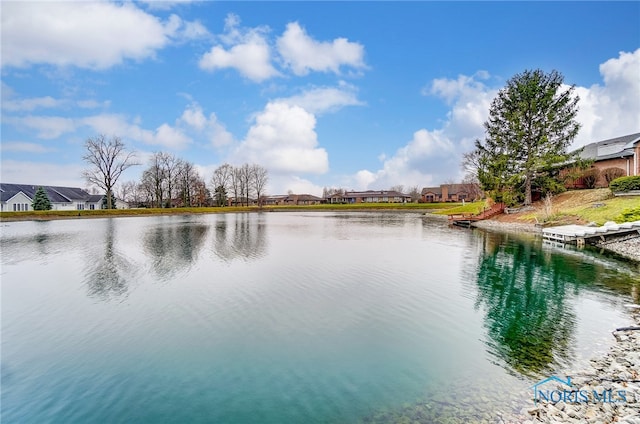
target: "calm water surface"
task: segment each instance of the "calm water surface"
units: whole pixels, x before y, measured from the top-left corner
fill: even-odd
[[[129,218],[3,223],[1,228],[2,340],[2,421],[25,423],[158,423],[332,423],[413,421],[432,422],[456,415],[470,421],[528,400],[530,385],[550,373],[573,369],[595,353],[605,351],[612,340],[610,329],[630,323],[623,304],[638,300],[639,268],[594,254],[550,247],[532,239],[449,228],[442,222],[411,213],[335,213],[313,212]]]

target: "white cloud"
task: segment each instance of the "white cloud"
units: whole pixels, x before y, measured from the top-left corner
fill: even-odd
[[[271,50],[266,38],[267,29],[262,27],[258,28],[244,29],[239,29],[239,18],[235,15],[229,15],[225,22],[225,29],[226,33],[219,37],[229,48],[219,45],[213,46],[210,51],[203,55],[199,62],[199,67],[204,70],[211,71],[228,68],[233,68],[237,70],[245,77],[255,82],[260,82],[280,74],[271,64]]]
[[[330,72],[339,73],[341,66],[347,66],[359,69],[365,68],[364,57],[364,48],[361,44],[349,41],[345,38],[338,38],[330,42],[319,42],[310,37],[302,27],[296,22],[288,24],[286,29],[282,36],[278,38],[277,43],[278,51],[282,58],[285,66],[292,69],[295,75],[305,75],[312,71]]]
[[[104,108],[108,108],[112,102],[108,101],[99,102],[96,100],[88,99],[90,100],[80,100],[76,102],[77,106],[84,109],[93,109],[102,107]]]
[[[324,188],[304,178],[294,175],[274,175],[276,176],[271,176],[268,184],[267,191],[270,194],[285,194],[290,191],[296,194],[309,194],[317,196],[321,196]]]
[[[158,145],[176,150],[183,149],[193,141],[180,129],[164,123],[156,129],[154,134],[149,138],[143,138],[143,141],[149,144]]]
[[[579,147],[591,142],[604,140],[640,131],[640,48],[632,52],[621,52],[617,58],[613,58],[600,65],[599,69],[603,79],[604,84],[595,84],[590,87],[576,87],[575,93],[580,97],[577,120],[581,123],[581,129],[573,147]]]
[[[215,113],[211,113],[207,119],[200,105],[194,102],[185,109],[179,120],[180,123],[185,124],[190,127],[198,133],[203,134],[214,147],[221,147],[229,145],[233,142],[233,138],[232,134],[228,132],[223,124],[218,119]]]
[[[279,99],[277,100],[287,104],[299,106],[311,113],[316,114],[321,114],[327,112],[334,112],[341,108],[346,106],[363,105],[364,103],[358,100],[355,87],[341,82],[340,87],[326,87],[314,88],[297,95],[286,98]]]
[[[27,142],[2,142],[0,145],[0,150],[4,152],[21,152],[38,154],[47,153],[55,150],[55,149],[41,145],[42,144]]]
[[[24,128],[36,130],[38,138],[47,139],[55,139],[63,134],[71,132],[75,130],[77,126],[73,119],[54,116],[37,116],[30,115],[22,117],[2,117],[3,122]]]
[[[52,108],[61,106],[65,102],[62,100],[54,99],[53,97],[49,96],[42,97],[21,99],[2,100],[2,109],[8,111],[32,111],[37,108]]]
[[[2,66],[26,67],[32,64],[50,64],[58,66],[74,66],[93,69],[104,69],[122,63],[125,59],[140,60],[154,57],[156,51],[164,47],[174,39],[178,40],[202,35],[203,26],[183,21],[173,14],[166,23],[138,8],[133,3],[125,2],[120,4],[107,2],[5,2],[3,6],[1,35],[3,48],[2,57]]]
[[[79,187],[85,187],[86,184],[81,175],[84,168],[82,164],[70,163],[72,164],[51,163],[47,163],[27,161],[3,160],[0,172],[0,178],[3,182],[16,183],[25,183],[39,185],[49,185]]]
[[[231,161],[239,163],[247,162],[261,164],[271,172],[277,174],[291,174],[300,173],[321,174],[328,171],[328,156],[325,149],[318,147],[317,135],[315,131],[316,120],[315,116],[298,106],[292,106],[282,102],[269,102],[264,110],[256,115],[255,122],[249,130],[246,137],[238,147],[232,156]]]
[[[490,77],[487,72],[481,71],[472,76],[461,75],[456,79],[436,79],[422,90],[423,94],[440,96],[451,108],[440,128],[432,130],[423,129],[416,131],[412,140],[397,150],[392,157],[380,156],[383,160],[382,168],[376,171],[362,170],[352,176],[350,182],[360,188],[385,188],[395,184],[418,185],[440,184],[448,179],[457,179],[461,178],[460,162],[463,153],[472,150],[474,140],[485,137],[483,123],[487,120],[491,102],[499,89],[486,86],[483,81]],[[603,78],[603,84],[595,84],[590,87],[576,87],[576,92],[580,97],[578,119],[582,127],[573,147],[578,147],[588,143],[616,137],[640,131],[640,51],[624,52],[600,65],[600,72]]]
[[[463,153],[472,149],[474,140],[483,137],[484,132],[483,123],[488,117],[488,113],[491,102],[497,91],[484,85],[482,81],[489,77],[484,71],[472,76],[459,75],[457,79],[436,79],[427,87],[422,90],[422,94],[438,96],[452,106],[441,127],[433,130],[421,129],[415,132],[411,140],[395,152],[391,157],[381,154],[382,168],[374,172],[367,170],[360,170],[351,178],[351,182],[357,189],[385,189],[397,184],[421,187],[432,184],[439,184],[448,179],[457,179],[461,178],[460,161]]]
[[[142,128],[137,122],[130,123],[125,116],[116,114],[101,114],[83,118],[79,122],[90,127],[97,133],[111,135],[117,135],[123,138],[127,138],[142,142],[146,144],[161,146],[165,148],[178,150],[183,149],[193,142],[191,138],[186,135],[182,129],[164,123],[157,127],[154,131]]]

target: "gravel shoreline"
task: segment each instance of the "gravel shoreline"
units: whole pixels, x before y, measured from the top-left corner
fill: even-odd
[[[640,305],[627,305],[634,309],[633,316],[634,325],[613,331],[616,342],[606,355],[592,360],[586,370],[568,374],[571,378],[571,387],[554,381],[549,383],[545,388],[555,394],[556,402],[543,400],[531,407],[523,408],[520,415],[498,414],[497,422],[504,423],[534,424],[539,423],[617,423],[640,424]]]
[[[519,415],[498,413],[497,422],[526,424],[545,423],[610,423],[614,422],[634,424],[640,424],[640,305],[627,305],[633,309],[632,315],[635,329],[613,331],[616,343],[606,355],[591,360],[587,369],[568,374],[572,377],[571,388],[557,383],[549,383],[551,389],[559,390],[555,393],[569,393],[569,401],[539,402],[532,407],[524,408]],[[640,235],[632,234],[599,243],[595,246],[640,263]],[[475,222],[474,227],[493,231],[517,233],[542,234],[542,229],[533,224],[507,223],[493,220]],[[610,394],[609,401],[605,402],[596,398],[604,392]]]

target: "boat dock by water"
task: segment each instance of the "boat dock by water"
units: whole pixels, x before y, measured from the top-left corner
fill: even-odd
[[[483,210],[482,212],[475,214],[449,214],[448,219],[451,224],[468,228],[470,227],[472,222],[487,219],[504,212],[505,207],[505,203],[495,203],[491,208]]]
[[[579,245],[583,245],[587,242],[605,241],[608,236],[620,236],[636,232],[640,235],[640,220],[638,221],[628,222],[619,224],[611,223],[607,223],[600,227],[593,227],[581,225],[566,225],[547,228],[543,229],[543,239],[550,240],[566,243],[570,243]]]

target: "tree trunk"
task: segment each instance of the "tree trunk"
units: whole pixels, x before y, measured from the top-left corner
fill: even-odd
[[[531,195],[532,187],[532,177],[531,175],[527,175],[525,181],[525,196],[524,205],[527,206],[531,205],[532,201],[532,193]]]

